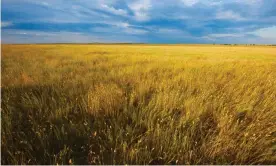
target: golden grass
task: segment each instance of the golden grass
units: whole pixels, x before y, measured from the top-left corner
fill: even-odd
[[[276,47],[268,46],[225,46],[203,45],[67,45],[2,45],[2,125],[2,144],[2,164],[159,164],[276,164]]]

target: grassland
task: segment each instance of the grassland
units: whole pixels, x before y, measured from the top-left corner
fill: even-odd
[[[276,47],[256,46],[164,45],[65,45],[2,45],[1,106],[1,164],[7,164],[276,164]]]

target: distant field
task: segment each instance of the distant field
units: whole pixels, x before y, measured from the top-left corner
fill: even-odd
[[[226,46],[204,45],[64,45],[2,45],[1,80],[1,164],[8,164],[276,164],[276,46]]]

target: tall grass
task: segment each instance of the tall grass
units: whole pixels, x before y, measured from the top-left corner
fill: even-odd
[[[276,47],[208,46],[188,46],[118,45],[2,45],[1,126],[1,164],[8,164],[276,164]]]

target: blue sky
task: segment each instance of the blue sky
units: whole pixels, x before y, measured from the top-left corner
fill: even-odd
[[[9,43],[73,43],[104,42],[108,43],[113,42],[174,43],[243,43],[276,44],[276,0],[2,0],[1,19],[2,36],[0,42]]]

